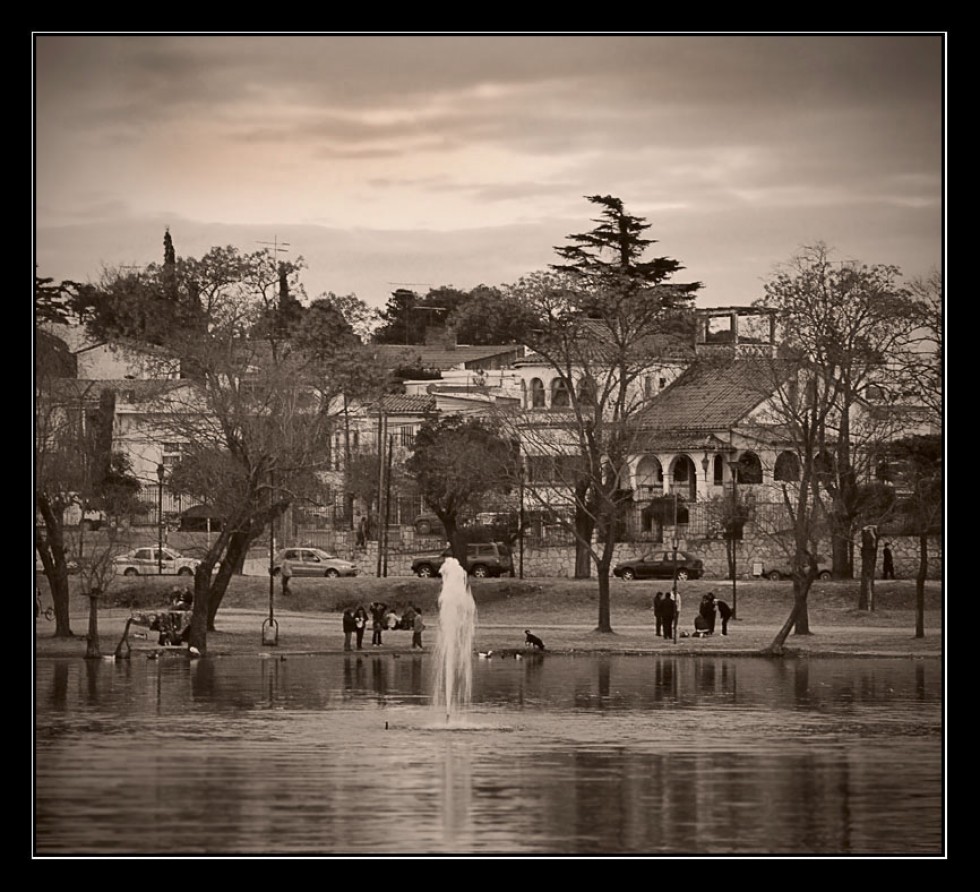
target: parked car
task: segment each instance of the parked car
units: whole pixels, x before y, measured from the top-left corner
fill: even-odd
[[[788,562],[780,564],[766,565],[764,576],[769,579],[775,581],[792,578],[792,569]],[[832,572],[829,563],[824,556],[818,555],[817,559],[818,569],[817,578],[821,580],[828,580],[832,578]]]
[[[472,576],[482,578],[514,574],[513,560],[510,548],[502,542],[490,542],[488,543],[472,543],[467,546],[467,559],[469,572]],[[412,560],[411,569],[416,575],[424,578],[436,575],[447,557],[453,553],[448,548],[440,552],[417,556]]]
[[[67,568],[69,574],[77,573],[79,569],[79,563],[75,559],[69,558],[66,560]],[[35,568],[36,572],[45,573],[43,563],[35,551]]]
[[[293,577],[352,577],[357,575],[357,568],[355,564],[316,547],[294,547],[280,550],[273,561],[273,575],[278,576],[284,559],[288,558],[291,563]]]
[[[113,558],[114,572],[125,576],[154,575],[161,573],[168,575],[192,576],[201,560],[183,555],[175,550],[165,546],[161,550],[154,546],[137,548]]]
[[[700,578],[703,574],[703,561],[688,552],[676,551],[676,565],[674,559],[674,551],[670,549],[661,549],[638,558],[621,562],[615,565],[612,575],[627,580],[653,578],[673,578],[675,574],[681,580]]]
[[[445,536],[445,527],[435,514],[421,514],[415,518],[413,525],[417,534],[423,536],[434,535]]]

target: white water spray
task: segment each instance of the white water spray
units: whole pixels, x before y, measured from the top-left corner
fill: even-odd
[[[466,571],[455,558],[447,557],[441,568],[442,588],[438,599],[439,615],[439,629],[435,651],[435,671],[432,700],[434,705],[445,710],[446,721],[470,704],[472,685],[472,653],[476,614],[476,608]]]

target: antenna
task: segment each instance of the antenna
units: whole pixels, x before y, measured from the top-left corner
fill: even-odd
[[[434,287],[431,283],[411,282],[386,282],[386,284],[390,284],[402,286],[419,286]]]
[[[287,253],[290,247],[290,243],[286,242],[279,243],[277,236],[274,236],[273,242],[257,240],[256,243],[268,246],[271,245],[273,256],[272,262],[274,267],[276,266],[276,253]]]

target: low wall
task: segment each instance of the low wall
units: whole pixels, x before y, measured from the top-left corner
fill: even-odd
[[[570,578],[574,576],[575,550],[570,546],[535,547],[525,546],[523,558],[524,577]],[[737,543],[736,564],[737,577],[744,578],[766,574],[770,568],[787,566],[787,556],[771,542],[745,540]],[[691,552],[701,558],[705,566],[705,575],[710,578],[728,578],[728,560],[724,540],[679,541],[679,550]],[[913,578],[918,571],[919,545],[917,538],[896,537],[889,540],[893,549],[896,578]],[[411,576],[411,561],[417,554],[441,551],[442,541],[433,541],[408,550],[389,550],[386,576]],[[360,575],[377,576],[377,543],[370,541],[365,549],[352,549],[340,556],[352,559],[358,566]],[[613,563],[641,556],[652,551],[664,550],[664,546],[646,542],[634,543],[617,543]],[[939,579],[942,574],[942,542],[936,538],[929,540],[929,579]],[[258,555],[254,550],[244,567],[244,574],[266,576],[268,572],[268,553]],[[515,573],[519,570],[520,553],[515,548],[514,557]],[[881,551],[879,547],[878,579],[881,574]],[[826,552],[829,561],[829,548]]]

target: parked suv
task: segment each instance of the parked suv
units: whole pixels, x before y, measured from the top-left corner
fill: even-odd
[[[475,577],[483,578],[514,574],[512,554],[508,546],[500,542],[472,543],[467,546],[467,560],[470,574]],[[423,578],[436,575],[447,557],[453,553],[447,548],[441,552],[416,556],[411,563],[412,572]]]

